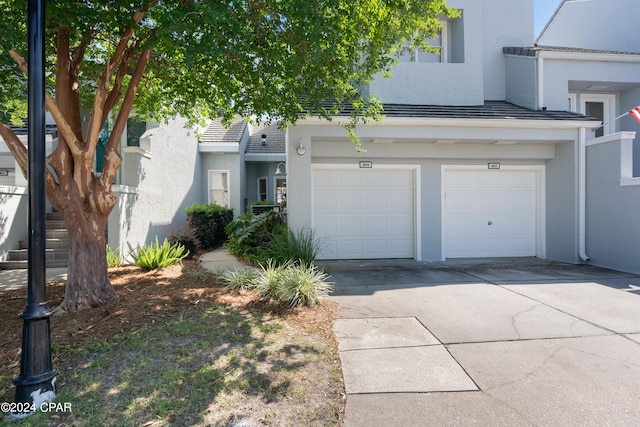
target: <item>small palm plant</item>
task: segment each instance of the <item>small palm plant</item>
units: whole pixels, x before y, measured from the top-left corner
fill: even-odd
[[[147,245],[133,249],[129,244],[130,251],[130,255],[134,261],[133,264],[145,270],[162,269],[180,262],[189,255],[184,246],[178,243],[171,245],[166,237],[161,246],[156,235],[155,244]]]

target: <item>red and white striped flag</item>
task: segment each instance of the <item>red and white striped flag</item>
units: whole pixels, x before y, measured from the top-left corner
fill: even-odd
[[[632,109],[628,112],[634,119],[640,123],[640,106],[639,106]]]

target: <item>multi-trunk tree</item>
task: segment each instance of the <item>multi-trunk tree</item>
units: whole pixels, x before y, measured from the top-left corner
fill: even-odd
[[[375,100],[364,98],[357,90],[378,74],[387,72],[408,40],[418,44],[436,34],[439,18],[453,13],[442,0],[254,0],[123,0],[46,1],[47,79],[46,107],[59,128],[57,145],[48,158],[45,192],[55,210],[62,212],[70,237],[70,256],[65,298],[57,310],[68,311],[99,306],[116,297],[107,275],[105,231],[108,217],[117,201],[111,189],[120,162],[119,145],[128,118],[133,114],[156,122],[180,114],[194,123],[207,119],[237,115],[279,120],[286,125],[294,124],[304,113],[329,118],[346,104],[353,106],[353,122],[378,112]],[[27,176],[27,150],[8,125],[26,118],[26,22],[27,2],[23,0],[0,0],[0,7],[4,12],[0,44],[0,135]],[[108,117],[112,115],[101,175],[94,172],[97,142]]]

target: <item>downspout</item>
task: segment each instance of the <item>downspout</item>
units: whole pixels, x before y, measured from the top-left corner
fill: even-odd
[[[591,260],[586,253],[586,128],[580,127],[578,133],[578,210],[578,255],[583,262],[587,262]]]

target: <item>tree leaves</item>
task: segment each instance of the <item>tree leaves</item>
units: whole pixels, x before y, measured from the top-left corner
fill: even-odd
[[[83,37],[90,40],[82,64],[79,84],[80,98],[84,107],[90,108],[98,77],[109,60],[125,28],[133,26],[134,34],[128,46],[138,52],[151,48],[152,55],[134,105],[135,110],[139,115],[157,120],[179,114],[194,120],[237,114],[282,119],[288,123],[296,122],[302,111],[327,117],[360,96],[358,88],[392,65],[396,54],[405,39],[421,40],[437,31],[437,16],[454,13],[445,7],[444,0],[361,0],[357,2],[334,0],[309,1],[305,0],[173,0],[159,2],[146,0],[128,1],[75,1],[58,0],[46,2],[49,77],[54,78],[55,49],[54,34],[61,28],[67,29],[72,54],[80,45]],[[0,120],[8,121],[9,105],[19,99],[25,100],[24,79],[5,53],[12,47],[26,57],[26,0],[0,1],[6,16],[2,25],[4,40],[0,41]],[[147,12],[138,25],[134,19],[135,13],[146,8]],[[368,110],[355,109],[357,113],[367,114]]]

